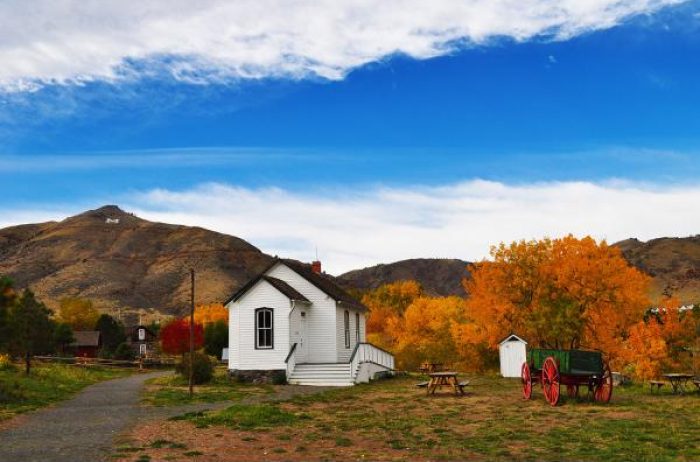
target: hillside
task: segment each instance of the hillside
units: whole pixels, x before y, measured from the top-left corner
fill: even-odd
[[[182,313],[187,309],[189,297],[189,268],[193,265],[197,272],[197,301],[206,302],[223,300],[233,291],[264,268],[272,258],[244,240],[200,228],[149,222],[127,213],[115,206],[105,206],[61,221],[17,226],[0,230],[0,273],[11,276],[19,288],[30,286],[46,304],[55,309],[61,297],[74,296],[90,298],[101,311],[116,313],[120,307],[123,315],[131,315],[143,309],[170,314]]]
[[[415,280],[419,282],[427,293],[434,295],[455,295],[464,296],[465,293],[461,283],[462,279],[469,276],[467,269],[468,262],[457,259],[409,259],[387,264],[381,264],[366,268],[351,271],[338,276],[338,280],[346,286],[359,289],[373,289],[383,284],[401,280]]]
[[[682,238],[661,238],[643,242],[636,239],[628,239],[614,244],[621,249],[626,259],[636,267],[653,277],[653,295],[658,298],[665,292],[677,296],[685,303],[696,303],[700,301],[700,234],[692,237]]]
[[[266,266],[273,258],[242,239],[200,228],[151,222],[137,217],[114,206],[105,206],[61,221],[23,225],[0,229],[0,273],[13,277],[18,288],[31,287],[51,308],[56,308],[60,299],[67,296],[89,297],[100,310],[134,319],[138,312],[181,314],[187,310],[189,298],[189,267],[194,266],[197,272],[197,302],[206,303],[223,300]],[[678,295],[685,303],[700,302],[700,235],[686,238],[662,238],[644,242],[631,238],[616,244],[630,262],[654,278],[654,294],[657,298],[665,291]],[[468,262],[457,259],[411,259],[351,271],[338,277],[340,283],[349,288],[369,289],[398,280],[412,279],[420,282],[428,293],[435,295],[465,295],[460,281],[469,275],[467,269]]]
[[[633,265],[653,277],[652,290],[652,297],[657,300],[664,292],[674,294],[685,303],[697,303],[700,299],[700,235],[692,237],[682,238],[661,238],[643,242],[636,239],[630,239],[613,244],[621,249],[626,259]],[[465,295],[460,282],[464,277],[470,277],[466,268],[468,262],[456,259],[410,259],[387,264],[382,264],[362,269],[354,270],[337,277],[345,286],[363,289],[373,289],[383,284],[401,280],[412,279],[421,283],[427,292],[436,295]]]

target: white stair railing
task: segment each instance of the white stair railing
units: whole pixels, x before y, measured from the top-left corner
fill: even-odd
[[[386,368],[389,370],[394,370],[394,356],[390,353],[369,343],[358,343],[353,352],[350,361],[350,370],[353,381],[356,378],[360,364],[370,362]]]
[[[285,360],[286,366],[286,378],[289,379],[293,372],[296,366],[296,357],[295,353],[296,351],[297,343],[294,343],[291,347],[287,357]]]

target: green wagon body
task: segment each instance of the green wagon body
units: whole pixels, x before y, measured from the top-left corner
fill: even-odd
[[[545,359],[550,356],[556,359],[558,363],[560,374],[579,376],[594,376],[603,374],[604,364],[601,352],[596,351],[574,350],[536,349],[532,349],[527,352],[527,362],[536,370],[541,370]]]
[[[527,359],[522,368],[523,397],[530,400],[533,383],[541,383],[547,401],[553,406],[558,405],[560,394],[560,385],[566,385],[568,397],[578,397],[580,387],[587,388],[589,396],[596,401],[609,403],[613,390],[612,374],[608,364],[604,360],[600,351],[543,349],[530,349],[527,353]]]

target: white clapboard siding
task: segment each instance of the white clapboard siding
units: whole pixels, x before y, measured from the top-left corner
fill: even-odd
[[[282,370],[286,368],[285,361],[289,351],[289,312],[291,308],[291,301],[266,281],[261,280],[237,301],[229,304],[230,321],[229,326],[229,369],[244,370]],[[255,309],[264,307],[273,308],[274,349],[255,349]]]
[[[356,332],[357,328],[356,321],[356,313],[359,313],[360,317],[360,343],[365,342],[364,323],[365,325],[364,313],[358,310],[350,309],[346,309],[349,311],[350,333],[350,348],[345,348],[344,319],[344,313],[346,310],[341,303],[336,310],[336,338],[337,336],[336,347],[338,352],[337,359],[338,362],[348,362],[353,351],[357,343],[357,339]]]
[[[308,349],[308,356],[304,362],[311,363],[328,363],[337,361],[336,330],[332,328],[335,324],[336,302],[322,291],[290,268],[280,262],[273,266],[266,274],[286,282],[304,296],[313,304],[305,309],[306,313],[307,337],[309,342]],[[300,309],[301,305],[297,305],[296,311]]]

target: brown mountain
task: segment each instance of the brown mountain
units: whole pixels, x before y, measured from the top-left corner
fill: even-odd
[[[105,206],[61,221],[16,226],[0,230],[0,273],[12,277],[18,288],[29,287],[50,307],[56,308],[60,299],[69,296],[90,298],[100,310],[127,315],[146,310],[170,314],[184,313],[188,308],[190,284],[188,269],[193,266],[196,271],[197,302],[221,301],[265,267],[273,259],[242,239],[200,228],[150,222],[123,211],[116,206]]]
[[[661,238],[643,242],[636,239],[629,239],[613,244],[622,250],[624,256],[631,264],[653,277],[651,297],[658,300],[664,293],[675,295],[684,303],[698,303],[700,299],[700,235],[683,238]],[[338,277],[346,286],[362,289],[373,289],[383,284],[401,280],[413,279],[421,283],[427,292],[436,295],[465,295],[460,280],[470,275],[466,269],[468,262],[460,260],[442,259],[411,259],[351,271]]]
[[[383,284],[394,282],[400,280],[417,280],[426,292],[432,295],[455,295],[464,296],[465,292],[461,283],[462,279],[470,276],[467,270],[468,262],[457,259],[409,259],[387,264],[381,264],[366,268],[351,271],[338,276],[338,280],[346,286],[359,289],[373,289]]]
[[[23,225],[0,229],[0,273],[11,276],[19,288],[30,287],[51,307],[56,308],[60,299],[69,296],[88,297],[103,311],[129,316],[142,311],[170,314],[182,314],[187,310],[189,298],[189,267],[196,268],[197,302],[209,303],[223,300],[267,266],[273,258],[242,239],[200,228],[150,222],[123,211],[115,206],[106,206],[61,221]],[[659,296],[665,291],[679,296],[684,303],[700,302],[700,235],[686,238],[664,238],[643,242],[631,239],[617,243],[630,263],[654,277],[654,295]],[[351,271],[337,278],[348,288],[367,289],[398,280],[412,279],[420,282],[428,293],[436,295],[465,295],[460,281],[468,275],[466,261],[455,259],[412,259]]]
[[[614,244],[621,249],[626,259],[633,265],[653,277],[653,296],[658,299],[663,293],[677,296],[683,303],[700,303],[700,234],[692,237],[680,238],[661,238],[643,242],[636,239],[628,239]]]

